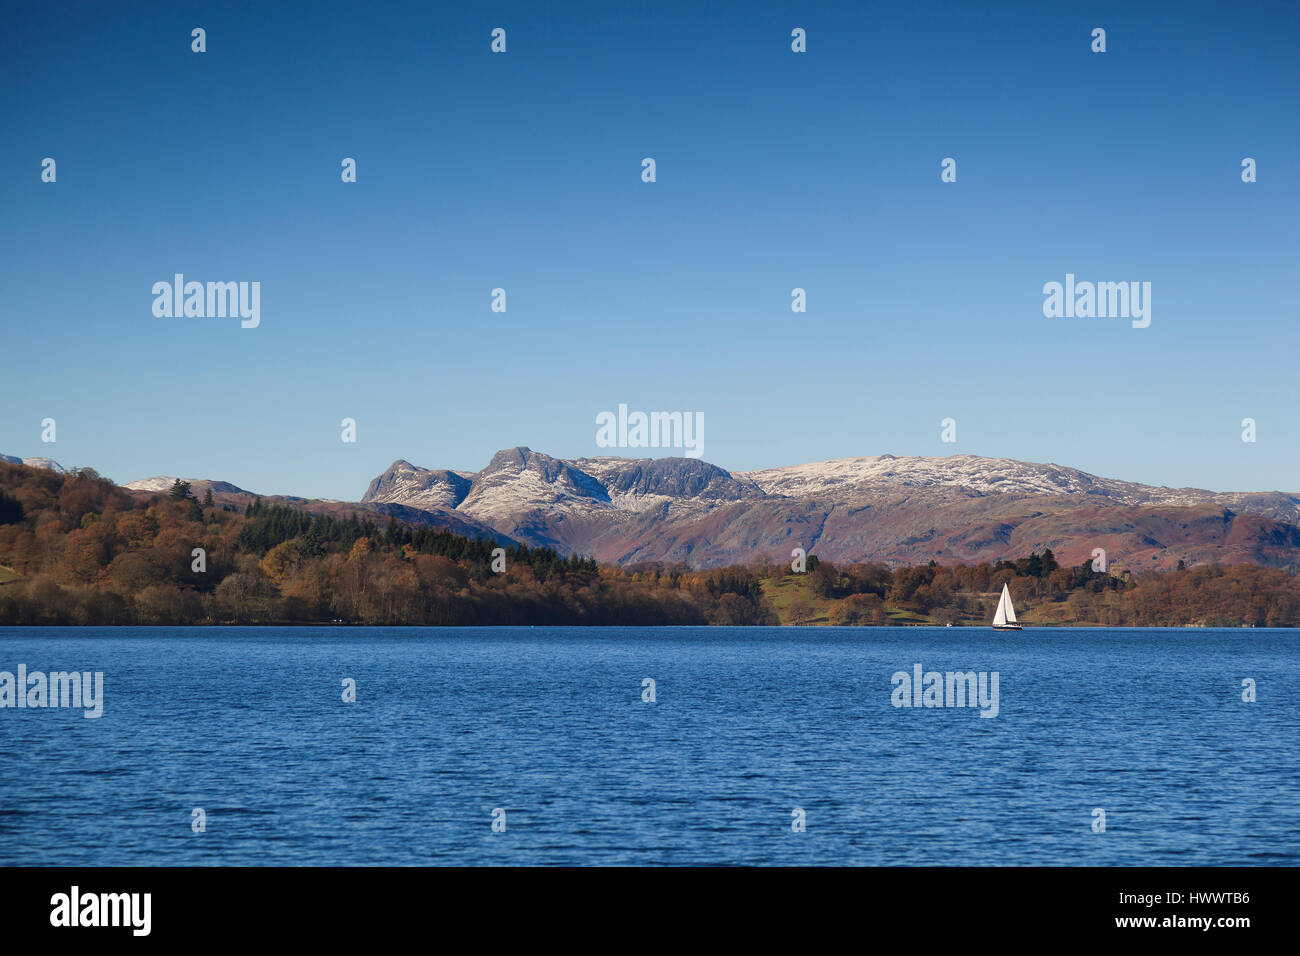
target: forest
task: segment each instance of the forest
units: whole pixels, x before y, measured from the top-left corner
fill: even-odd
[[[1249,565],[1212,565],[1138,574],[1059,566],[1050,550],[995,564],[899,566],[863,562],[836,566],[811,554],[802,573],[774,560],[708,571],[660,564],[617,567],[553,551],[466,537],[360,513],[338,517],[256,499],[243,506],[198,498],[180,481],[167,493],[134,495],[86,468],[60,473],[0,462],[0,625],[362,624],[367,625],[988,625],[1004,582],[1010,586],[1022,624],[1035,625],[1190,626],[1300,626],[1300,580],[1286,572]]]

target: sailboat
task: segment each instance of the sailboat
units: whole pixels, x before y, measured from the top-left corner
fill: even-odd
[[[993,629],[1004,630],[1022,630],[1021,626],[1017,621],[1013,604],[1010,595],[1008,586],[1005,582],[992,624]]]

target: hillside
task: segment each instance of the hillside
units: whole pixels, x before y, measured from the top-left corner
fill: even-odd
[[[660,561],[704,568],[788,558],[795,546],[833,562],[989,562],[1050,549],[1072,564],[1091,558],[1095,549],[1104,548],[1110,561],[1131,570],[1170,569],[1180,564],[1251,564],[1295,570],[1300,567],[1300,496],[1282,493],[1220,493],[1188,488],[1170,489],[1097,477],[1072,468],[969,456],[942,458],[855,458],[733,474],[706,462],[687,458],[636,459],[608,457],[561,460],[522,447],[498,452],[481,472],[424,469],[401,459],[372,481],[361,501],[434,509],[444,521],[453,513],[518,541],[623,565]]]
[[[987,625],[1002,584],[1010,586],[1025,624],[1300,626],[1300,580],[1282,571],[1243,564],[1139,572],[1060,562],[1051,550],[991,563],[891,565],[862,561],[835,563],[812,554],[799,574],[786,562],[757,562],[714,569],[691,569],[683,563],[654,562],[617,566],[547,548],[458,534],[427,524],[428,512],[392,503],[372,503],[350,512],[341,502],[312,509],[250,497],[244,505],[224,501],[208,487],[199,499],[184,482],[162,492],[127,491],[84,468],[61,474],[50,469],[0,463],[0,625],[355,623],[449,625],[518,624],[650,625],[679,624],[921,624]],[[704,469],[681,474],[700,494],[729,480]],[[577,494],[601,495],[579,476],[567,475]],[[628,489],[664,479],[652,471],[628,480]]]

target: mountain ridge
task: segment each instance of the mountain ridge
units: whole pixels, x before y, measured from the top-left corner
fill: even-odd
[[[563,460],[520,446],[498,452],[481,472],[427,469],[399,459],[372,482],[361,502],[419,505],[430,489],[455,484],[455,495],[440,490],[439,503],[517,540],[621,564],[655,561],[714,567],[766,557],[783,560],[797,546],[832,560],[881,560],[889,562],[998,560],[1049,546],[1071,559],[1085,560],[1099,547],[1133,567],[1169,567],[1179,562],[1247,561],[1282,566],[1300,565],[1300,495],[1278,492],[1225,492],[1157,486],[1100,477],[1072,467],[966,455],[937,458],[886,455],[846,458],[734,473],[696,458],[635,459],[612,456]]]
[[[66,470],[57,462],[47,457],[31,457],[25,458],[0,454],[0,462],[24,465],[50,470],[58,474],[65,474]]]
[[[1300,571],[1300,495],[1282,492],[1223,492],[1149,485],[1098,476],[1068,466],[961,454],[944,457],[875,455],[733,472],[701,459],[598,456],[565,460],[520,446],[499,450],[481,471],[426,468],[400,458],[375,477],[357,503],[255,494],[228,482],[189,478],[194,493],[210,490],[221,504],[241,509],[256,496],[323,514],[367,513],[499,542],[541,546],[618,565],[654,563],[706,568],[764,560],[788,562],[795,547],[836,563],[979,563],[1010,559],[1050,547],[1063,563],[1076,565],[1104,551],[1109,563],[1135,570],[1172,568],[1178,564],[1251,563]],[[123,485],[135,496],[167,492],[175,478],[156,476]],[[32,466],[61,468],[52,462],[28,460]]]

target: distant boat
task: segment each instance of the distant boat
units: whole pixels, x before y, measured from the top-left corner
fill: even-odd
[[[1009,592],[1008,586],[1005,582],[992,624],[993,629],[1006,630],[1022,630],[1022,626],[1017,623],[1014,607]]]

